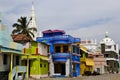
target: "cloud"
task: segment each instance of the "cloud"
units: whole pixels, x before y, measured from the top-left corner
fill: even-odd
[[[99,40],[103,37],[106,31],[108,31],[110,35],[116,42],[120,42],[119,39],[119,35],[117,34],[120,34],[119,30],[120,30],[119,25],[120,27],[120,16],[119,18],[120,10],[120,0],[34,0],[34,4],[37,21],[37,25],[38,25],[40,31],[42,31],[48,29],[62,29],[66,31],[66,33],[72,35],[76,37],[85,38],[95,38]],[[17,19],[21,16],[30,16],[32,0],[12,0],[8,2],[7,0],[0,0],[0,11],[2,12],[3,16],[3,22],[11,28],[12,28],[12,24],[16,22]]]

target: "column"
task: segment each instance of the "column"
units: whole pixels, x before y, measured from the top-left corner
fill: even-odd
[[[27,54],[27,63],[26,72],[26,76],[27,80],[29,80],[29,57],[28,59],[29,56]]]
[[[10,57],[10,79],[12,80],[12,74],[13,62],[13,54],[11,52]]]

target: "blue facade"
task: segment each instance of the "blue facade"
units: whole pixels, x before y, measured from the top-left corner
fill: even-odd
[[[60,76],[66,75],[69,76],[67,75],[72,76],[79,76],[80,74],[80,55],[79,46],[75,45],[72,44],[79,43],[80,41],[80,39],[79,38],[75,38],[69,35],[65,35],[65,32],[57,30],[57,32],[51,31],[50,31],[43,33],[43,37],[39,37],[36,39],[38,42],[42,42],[46,43],[50,45],[50,55],[51,55],[54,68],[54,73],[60,73]],[[55,75],[53,74],[52,74],[53,76]]]

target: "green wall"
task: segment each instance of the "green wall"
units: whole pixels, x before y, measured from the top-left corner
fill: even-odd
[[[32,60],[30,62],[30,74],[33,75],[37,75],[48,74],[48,62],[40,59],[39,57],[38,59]]]

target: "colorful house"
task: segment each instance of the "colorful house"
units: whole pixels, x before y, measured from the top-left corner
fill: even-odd
[[[42,42],[46,43],[50,45],[50,57],[49,55],[50,61],[50,76],[55,77],[53,76],[58,77],[64,77],[75,76],[79,76],[80,74],[80,53],[79,46],[78,46],[74,43],[79,43],[80,41],[80,39],[79,38],[75,38],[69,35],[65,35],[65,32],[62,30],[45,30],[47,31],[43,31],[43,37],[38,37],[37,40],[38,42]]]
[[[80,67],[81,75],[91,75],[89,74],[93,73],[94,62],[93,59],[93,55],[90,55],[88,51],[87,52],[87,48],[81,45],[80,48],[81,59],[80,57],[81,64]],[[88,72],[89,72],[89,73],[88,74]]]
[[[18,79],[22,79],[25,78],[25,77],[27,70],[26,66],[21,66],[21,56],[25,54],[22,53],[23,46],[20,44],[13,42],[11,36],[7,33],[9,32],[8,29],[9,28],[7,28],[3,25],[1,19],[0,22],[0,79],[3,80],[11,80],[16,79],[14,80]]]
[[[101,74],[102,74],[106,73],[106,69],[107,65],[106,60],[104,57],[104,56],[101,51],[100,47],[97,43],[96,40],[83,40],[85,41],[81,41],[81,45],[82,45],[87,48],[87,49],[93,57],[94,64],[93,69],[95,71]],[[89,53],[88,52],[88,54],[89,54]]]
[[[101,51],[96,51],[98,52],[93,53],[94,56],[93,60],[94,58],[94,65],[95,63],[94,67],[94,71],[99,72],[97,73],[103,74],[107,73],[107,67],[106,58],[105,60],[103,53],[102,55]]]
[[[35,78],[39,79],[41,77],[47,77],[48,76],[49,64],[48,54],[49,52],[49,46],[47,44],[43,43],[39,43],[35,41],[31,41],[29,44],[29,42],[25,44],[24,45],[24,54],[29,54],[28,58],[29,60],[29,76]],[[26,57],[25,55],[22,59],[22,64],[25,65],[26,65]]]

